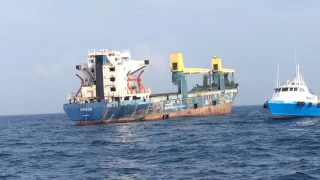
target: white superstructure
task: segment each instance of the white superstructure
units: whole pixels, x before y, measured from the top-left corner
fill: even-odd
[[[79,102],[94,101],[103,99],[111,101],[118,101],[140,99],[148,99],[151,92],[150,88],[144,88],[141,82],[140,76],[143,71],[141,71],[138,77],[134,77],[134,74],[141,70],[149,64],[149,60],[132,60],[129,50],[118,51],[103,49],[104,50],[97,51],[93,50],[88,52],[88,56],[87,63],[81,65],[77,65],[76,69],[82,71],[82,77],[78,76],[82,82],[81,88],[77,94],[69,94],[68,99],[75,99]]]
[[[295,101],[309,103],[309,102],[314,103],[318,103],[318,100],[317,95],[313,94],[307,86],[302,77],[300,73],[299,66],[300,65],[297,65],[296,70],[296,75],[295,79],[291,81],[287,80],[282,86],[276,85],[278,86],[274,89],[274,93],[272,97],[272,100]]]

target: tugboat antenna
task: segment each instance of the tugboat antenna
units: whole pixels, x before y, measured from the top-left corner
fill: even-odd
[[[298,79],[299,75],[298,73],[299,73],[296,57],[296,49],[294,48],[295,64],[296,68],[296,76],[298,80],[299,78]]]
[[[279,65],[278,63],[277,76],[276,86],[278,89],[280,85],[279,82]]]

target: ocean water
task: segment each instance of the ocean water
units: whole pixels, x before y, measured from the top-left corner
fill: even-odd
[[[211,117],[178,118],[161,121],[155,121],[120,124],[112,124],[89,126],[76,126],[63,114],[0,116],[0,179],[155,179],[308,179],[320,179],[320,118],[309,118],[275,121],[269,119],[268,112],[260,106],[234,106],[231,114]]]

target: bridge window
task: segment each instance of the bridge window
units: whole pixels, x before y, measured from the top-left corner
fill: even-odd
[[[303,88],[299,88],[299,92],[305,92]]]
[[[291,86],[289,91],[293,91],[293,86],[292,88]]]
[[[294,91],[297,91],[297,88],[294,88]]]
[[[282,88],[282,92],[288,91],[288,88]]]

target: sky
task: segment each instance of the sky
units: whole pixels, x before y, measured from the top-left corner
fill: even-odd
[[[320,1],[316,0],[301,1],[295,0],[230,0],[226,1],[210,0],[119,0],[115,1],[107,0],[82,1],[76,0],[28,0],[1,1],[0,12],[0,54],[2,67],[0,73],[1,90],[0,101],[0,115],[17,114],[57,113],[63,112],[62,105],[67,102],[67,92],[76,92],[80,85],[75,66],[86,62],[87,53],[89,49],[112,49],[116,50],[129,49],[133,59],[150,59],[150,65],[146,67],[142,78],[144,86],[152,88],[152,93],[170,92],[176,91],[176,87],[172,85],[169,64],[169,57],[171,52],[182,52],[185,66],[193,68],[210,68],[211,57],[215,55],[221,57],[223,67],[235,69],[235,81],[240,84],[239,91],[233,105],[262,105],[266,99],[271,98],[275,82],[278,63],[280,67],[280,80],[293,79],[295,70],[294,49],[296,49],[296,58],[306,82],[313,92],[320,95],[320,83],[319,79],[320,67],[319,55],[320,39]],[[201,76],[197,75],[188,75],[188,88],[202,81]]]

